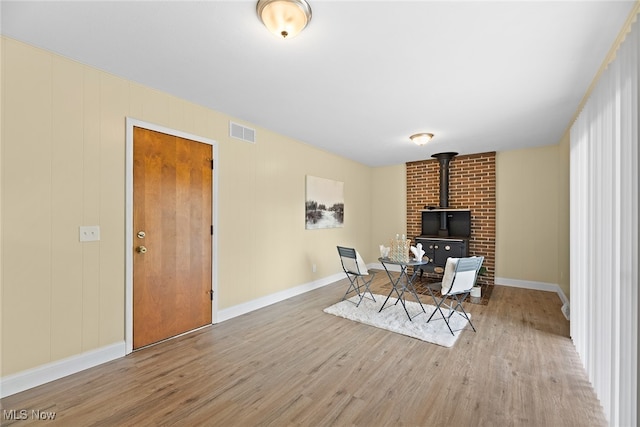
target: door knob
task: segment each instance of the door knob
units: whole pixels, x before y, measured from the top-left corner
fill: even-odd
[[[136,248],[136,251],[139,253],[143,254],[147,252],[147,248],[144,246],[140,246]]]

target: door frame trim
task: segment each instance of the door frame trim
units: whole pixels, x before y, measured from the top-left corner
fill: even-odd
[[[212,277],[211,277],[213,296],[211,308],[212,312],[212,324],[217,322],[218,305],[217,266],[217,252],[218,192],[218,179],[217,175],[219,158],[218,151],[218,143],[214,140],[204,137],[187,133],[151,123],[132,118],[126,116],[125,171],[125,354],[130,354],[133,350],[133,239],[133,128],[137,127],[207,144],[212,146],[214,166],[213,170],[212,201],[212,219],[214,230],[212,238]]]

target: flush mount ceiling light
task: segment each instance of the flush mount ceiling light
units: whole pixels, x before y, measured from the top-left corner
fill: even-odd
[[[306,27],[311,18],[312,14],[309,4],[304,0],[259,0],[256,7],[257,14],[269,31],[279,37],[285,38],[293,38]]]
[[[410,136],[411,141],[420,146],[424,145],[430,141],[434,136],[434,134],[430,133],[419,133]]]

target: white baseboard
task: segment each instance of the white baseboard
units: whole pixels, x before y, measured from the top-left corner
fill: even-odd
[[[569,310],[570,302],[559,285],[543,282],[527,281],[516,279],[511,279],[499,277],[495,277],[493,282],[497,285],[507,286],[552,292],[556,292],[563,304],[562,311],[568,321],[569,319]]]
[[[58,379],[107,362],[125,356],[125,342],[121,341],[101,348],[76,355],[15,374],[0,378],[0,399],[20,392]],[[344,273],[338,273],[327,277],[225,309],[218,312],[216,322],[221,322],[310,291],[328,285],[345,278]],[[569,301],[559,285],[547,283],[495,277],[495,285],[510,286],[538,290],[556,292],[563,303],[563,312],[567,317]],[[372,263],[367,266],[368,268],[385,270],[381,263]],[[396,266],[388,266],[390,271],[400,271]]]
[[[31,369],[0,378],[0,399],[20,392],[55,380],[107,362],[125,356],[125,342],[121,341],[113,344],[56,361]]]
[[[538,290],[553,292],[557,293],[563,304],[568,305],[569,301],[561,288],[558,284],[554,284],[542,282],[528,281],[516,279],[512,279],[499,277],[494,277],[494,284],[498,285]],[[370,269],[384,270],[384,266],[380,263],[373,263],[366,266]],[[387,269],[391,271],[400,272],[400,267],[396,265],[388,265]]]
[[[310,291],[333,283],[346,277],[344,273],[339,273],[315,281],[304,284],[256,299],[231,307],[224,309],[218,311],[214,323],[218,323],[250,312],[290,298]]]
[[[114,344],[49,363],[21,372],[0,378],[0,399],[20,392],[64,377],[101,364],[125,356],[126,352],[125,340]],[[214,323],[220,322],[287,299],[330,284],[345,278],[344,273],[338,273],[327,277],[235,306],[218,312]]]

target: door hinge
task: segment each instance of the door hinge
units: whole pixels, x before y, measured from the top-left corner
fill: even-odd
[[[212,158],[211,163],[211,168],[213,171],[214,167],[214,161]]]
[[[214,229],[212,224],[210,227],[210,234],[213,235],[214,233]]]
[[[209,292],[210,296],[210,300],[213,301],[213,290],[210,290]]]

